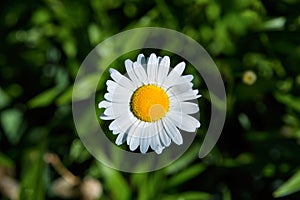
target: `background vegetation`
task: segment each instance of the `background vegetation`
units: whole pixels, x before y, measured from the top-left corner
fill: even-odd
[[[80,192],[83,199],[98,199],[93,197],[85,197],[81,186],[88,181],[87,177],[93,177],[88,193],[92,193],[92,188],[100,188],[100,182],[104,191],[99,199],[140,199],[214,199],[300,199],[300,193],[300,105],[300,2],[296,0],[232,0],[228,1],[222,0],[164,0],[148,1],[128,0],[86,1],[58,0],[26,1],[1,1],[0,24],[1,47],[0,52],[0,186],[1,190],[0,199],[19,196],[23,200],[62,199],[70,189],[69,196],[77,200]],[[202,137],[198,136],[190,149],[177,161],[164,169],[146,174],[130,174],[117,171],[105,167],[88,154],[78,138],[73,122],[71,110],[72,85],[79,67],[86,55],[101,41],[123,30],[146,26],[156,26],[170,28],[184,33],[201,43],[215,61],[223,77],[227,92],[228,108],[225,128],[217,145],[207,157],[201,160],[197,158],[198,148]],[[66,173],[55,154],[61,158],[62,162],[76,177]],[[64,188],[62,192],[55,191],[55,187]],[[68,181],[60,178],[61,175],[72,179]],[[205,130],[205,118],[200,132]],[[56,184],[59,179],[64,187]],[[203,107],[211,105],[207,101]]]

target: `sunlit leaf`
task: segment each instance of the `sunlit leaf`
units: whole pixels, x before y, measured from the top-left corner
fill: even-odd
[[[279,30],[283,29],[286,22],[286,18],[284,17],[278,17],[276,18],[275,18],[265,22],[262,27],[263,29],[268,30]]]
[[[10,101],[10,98],[9,97],[4,90],[0,87],[0,98],[1,96],[0,101],[0,109],[6,106],[7,106]]]
[[[289,195],[290,194],[294,193],[298,191],[300,191],[300,171],[298,171],[290,178],[277,189],[276,190],[273,194],[273,196],[277,198]]]
[[[299,112],[300,112],[300,99],[299,97],[295,97],[289,94],[287,94],[275,93],[275,96],[278,101],[285,104],[286,106],[291,108]]]
[[[16,109],[10,109],[2,112],[0,116],[1,124],[7,137],[10,142],[10,143],[15,144],[17,143],[22,135],[23,131],[21,128],[21,125],[23,120],[22,116],[22,112]]]
[[[88,159],[90,156],[89,152],[88,152],[79,139],[75,139],[72,144],[70,150],[70,156],[72,160],[73,161],[78,162],[82,162]]]
[[[54,87],[39,94],[33,98],[28,102],[28,106],[31,108],[45,107],[46,106],[51,105],[49,104],[54,103],[54,100],[61,91],[61,89],[56,87]]]
[[[203,172],[206,168],[204,164],[195,164],[187,168],[176,174],[175,174],[167,180],[167,185],[168,187],[172,187],[177,186],[193,178],[194,178]]]

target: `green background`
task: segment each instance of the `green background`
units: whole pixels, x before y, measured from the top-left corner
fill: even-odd
[[[300,96],[300,2],[296,0],[228,0],[183,0],[144,1],[132,0],[82,1],[60,0],[26,1],[1,1],[0,24],[0,171],[4,169],[13,172],[9,175],[20,183],[20,200],[60,199],[50,189],[55,179],[59,178],[58,173],[50,166],[43,162],[43,154],[49,151],[58,154],[65,166],[77,176],[81,178],[92,176],[103,184],[103,193],[100,199],[140,199],[211,199],[215,200],[246,199],[300,199],[300,191]],[[145,174],[134,174],[124,173],[107,168],[90,156],[80,142],[73,124],[71,108],[72,85],[80,65],[87,54],[98,44],[105,39],[124,30],[148,26],[157,26],[177,30],[195,39],[207,50],[216,63],[223,77],[227,94],[227,116],[223,132],[216,146],[210,154],[202,160],[197,157],[199,147],[207,126],[210,105],[207,98],[200,99],[202,126],[198,132],[195,142],[183,156],[171,165],[158,171]],[[252,84],[242,78],[249,69],[256,74],[257,80]],[[7,199],[4,195],[0,194],[0,199]]]

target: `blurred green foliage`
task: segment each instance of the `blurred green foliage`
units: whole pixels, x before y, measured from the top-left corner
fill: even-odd
[[[58,154],[68,169],[81,178],[91,176],[102,182],[104,192],[100,199],[137,199],[141,200],[154,199],[274,199],[300,199],[300,145],[300,12],[300,2],[296,0],[233,0],[229,1],[221,0],[166,0],[144,1],[133,0],[81,1],[61,0],[23,1],[1,1],[0,24],[1,47],[0,52],[0,180],[2,175],[1,168],[14,170],[13,177],[20,182],[20,200],[58,199],[50,190],[52,182],[59,177],[58,173],[43,162],[43,155],[47,150]],[[170,28],[184,33],[196,40],[209,52],[219,68],[226,86],[228,106],[227,119],[224,130],[216,147],[207,157],[201,160],[197,158],[198,149],[208,124],[210,103],[207,99],[200,99],[202,125],[192,146],[179,160],[164,169],[146,174],[131,174],[119,172],[104,166],[90,156],[80,142],[73,124],[71,108],[72,85],[81,62],[96,45],[105,39],[123,30],[146,26],[156,26]],[[244,73],[250,70],[258,77],[254,83],[249,84],[243,80]],[[7,199],[1,193],[0,199]]]

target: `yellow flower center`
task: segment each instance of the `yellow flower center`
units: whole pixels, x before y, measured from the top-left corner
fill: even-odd
[[[136,117],[141,120],[148,122],[150,122],[158,120],[164,117],[167,112],[169,108],[169,100],[168,96],[165,91],[161,88],[157,86],[153,85],[145,85],[140,87],[132,94],[130,105],[131,110]]]

